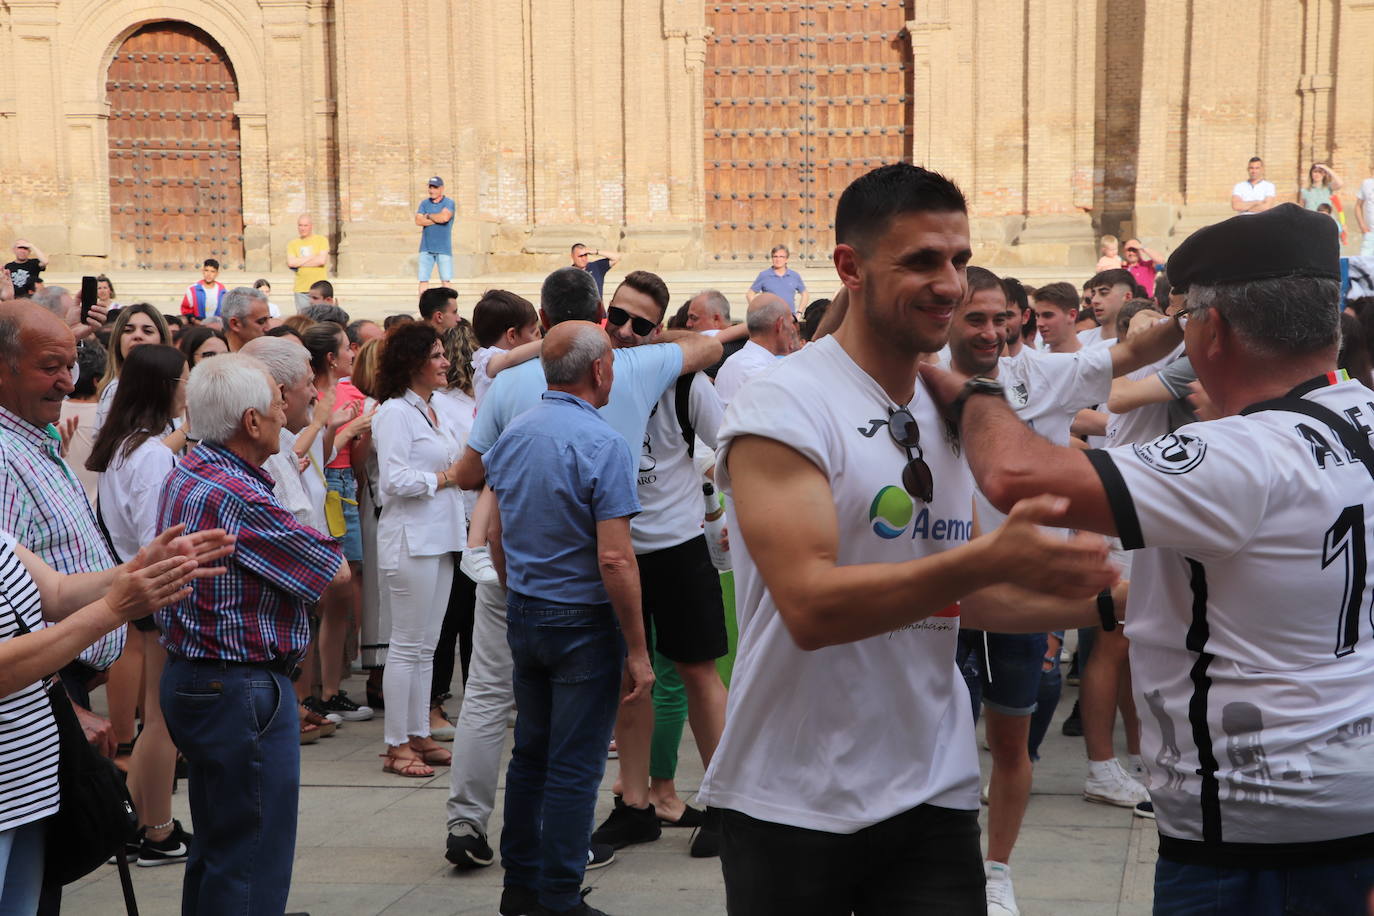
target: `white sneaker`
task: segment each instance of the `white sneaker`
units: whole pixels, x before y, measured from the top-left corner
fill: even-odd
[[[1099,768],[1099,775],[1093,775],[1093,766],[1090,762],[1089,775],[1085,783],[1084,798],[1090,801],[1133,809],[1138,803],[1149,801],[1149,793],[1145,786],[1128,775],[1119,762],[1114,758],[1103,763]]]
[[[986,899],[988,916],[1019,916],[1019,909],[1016,905],[1009,866],[998,862],[986,861],[985,865],[986,885]]]
[[[462,553],[459,565],[460,571],[475,583],[482,584],[494,584],[498,582],[498,577],[490,558],[489,547],[466,547]]]

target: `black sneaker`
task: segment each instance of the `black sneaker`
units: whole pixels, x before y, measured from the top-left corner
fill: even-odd
[[[1071,737],[1081,737],[1083,733],[1080,712],[1079,703],[1076,701],[1070,714],[1063,723],[1062,728],[1062,734]]]
[[[341,724],[344,720],[342,714],[337,712],[332,712],[326,708],[323,702],[318,698],[313,696],[309,696],[300,702],[302,706],[319,716],[328,720],[336,726]]]
[[[538,902],[538,895],[534,889],[512,885],[506,885],[502,891],[499,909],[500,916],[540,916],[544,911]]]
[[[188,858],[193,837],[183,829],[179,821],[174,820],[172,830],[163,841],[153,841],[145,835],[139,848],[137,860],[137,865],[141,867],[152,867],[183,862]]]
[[[705,814],[704,823],[694,831],[690,841],[689,853],[692,858],[707,858],[719,856],[721,833],[721,818],[718,809],[708,808]]]
[[[139,828],[134,837],[125,843],[123,854],[125,864],[133,864],[137,862],[139,857],[139,851],[141,846],[145,828]],[[114,865],[118,864],[119,855],[117,854],[112,856],[107,860],[107,864]]]
[[[473,825],[463,822],[455,826],[448,836],[447,841],[446,859],[457,868],[468,869],[490,866],[494,860],[494,854],[486,840]]]
[[[555,910],[544,907],[536,911],[541,916],[610,916],[606,913],[585,903],[585,898],[593,889],[589,887],[581,889],[583,900],[576,906],[571,909],[563,910]]]
[[[341,716],[344,721],[366,721],[372,719],[374,714],[372,708],[368,706],[360,706],[348,698],[345,691],[340,690],[338,694],[322,702],[324,714],[335,713]]]
[[[588,859],[586,867],[588,871],[602,868],[613,864],[616,860],[614,848],[607,844],[601,843],[591,843],[588,852]]]
[[[592,844],[601,843],[609,845],[614,849],[620,849],[630,845],[658,840],[662,831],[654,807],[650,805],[642,809],[627,806],[618,795],[614,801],[613,811],[591,836]]]

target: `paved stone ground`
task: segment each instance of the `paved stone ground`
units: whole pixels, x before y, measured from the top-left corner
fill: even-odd
[[[404,779],[381,772],[382,730],[380,716],[370,722],[347,724],[333,736],[302,748],[302,790],[295,870],[289,908],[321,916],[442,916],[496,913],[502,877],[499,866],[458,874],[443,860],[448,769],[440,769],[431,779]],[[1011,864],[1023,916],[1145,916],[1150,912],[1156,840],[1154,822],[1135,818],[1128,810],[1087,803],[1081,797],[1084,757],[1081,739],[1063,738],[1058,727],[1078,693],[1067,687],[1053,727],[1045,742],[1024,827]],[[687,853],[690,830],[666,830],[660,841],[620,851],[617,863],[588,875],[595,905],[619,916],[714,916],[726,912],[718,860],[693,860]],[[182,865],[132,869],[142,915],[178,914]],[[105,867],[67,892],[65,911],[90,916],[124,913],[116,869]],[[688,729],[682,748],[678,784],[685,797],[698,786],[702,772]],[[610,810],[614,763],[602,784],[598,820]],[[174,795],[174,812],[190,827],[185,789]],[[491,828],[493,837],[500,836],[500,796]],[[360,680],[347,684],[352,694],[363,695]],[[988,754],[981,751],[984,779],[989,767]]]

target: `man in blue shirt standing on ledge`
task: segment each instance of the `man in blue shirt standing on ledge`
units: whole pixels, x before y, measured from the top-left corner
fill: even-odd
[[[499,911],[524,914],[538,904],[548,913],[605,916],[585,903],[580,893],[597,794],[620,698],[622,657],[627,660],[626,703],[647,701],[654,678],[644,636],[639,575],[630,534],[630,517],[638,513],[636,464],[627,443],[596,410],[609,400],[614,372],[610,339],[596,323],[569,320],[554,327],[545,339],[540,359],[549,388],[538,405],[514,419],[484,457],[488,483],[497,496],[504,552],[508,637],[513,659],[517,715],[512,758],[507,772],[505,822],[500,846],[506,882]]]
[[[757,295],[767,292],[776,295],[791,306],[794,314],[804,306],[805,284],[799,273],[787,267],[790,252],[785,245],[775,245],[770,252],[771,266],[760,272],[746,294],[747,303],[752,304]]]
[[[445,195],[443,179],[435,175],[428,180],[428,197],[420,202],[415,215],[415,224],[422,227],[418,261],[419,295],[427,290],[433,270],[437,265],[442,286],[452,289],[453,267],[451,239],[452,221],[456,206],[453,200]]]

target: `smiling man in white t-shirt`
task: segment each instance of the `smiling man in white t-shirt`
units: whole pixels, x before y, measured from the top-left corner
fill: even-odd
[[[1264,178],[1264,165],[1259,156],[1253,156],[1247,164],[1247,180],[1236,183],[1233,188],[1231,200],[1232,209],[1238,213],[1247,215],[1262,212],[1270,209],[1277,204],[1275,185]]]
[[[851,184],[837,205],[834,261],[851,301],[840,328],[749,383],[732,402],[719,433],[717,479],[730,495],[740,638],[724,732],[699,796],[721,811],[723,870],[729,911],[754,916],[838,916],[842,914],[986,914],[978,824],[978,766],[968,699],[954,666],[954,649],[960,620],[992,629],[1046,629],[1050,623],[1098,619],[1091,597],[1116,580],[1102,542],[1082,535],[1066,541],[1040,531],[1034,522],[1050,522],[1061,504],[1050,496],[1018,506],[1003,529],[973,541],[973,483],[960,453],[916,373],[920,355],[943,347],[954,310],[966,295],[965,268],[971,256],[965,198],[948,179],[910,164],[879,167]],[[1055,599],[1008,584],[1019,583],[1057,593]]]

